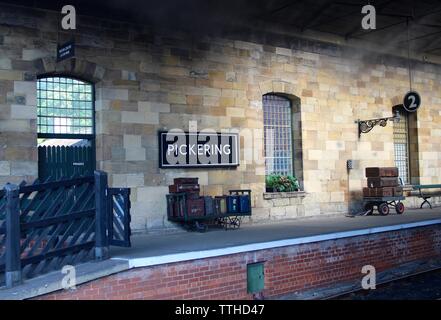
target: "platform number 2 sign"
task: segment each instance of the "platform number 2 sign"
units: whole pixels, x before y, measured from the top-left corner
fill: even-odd
[[[420,107],[421,103],[421,99],[420,95],[416,92],[415,91],[411,91],[407,93],[404,98],[403,105],[406,111],[411,112],[416,112],[419,107]]]

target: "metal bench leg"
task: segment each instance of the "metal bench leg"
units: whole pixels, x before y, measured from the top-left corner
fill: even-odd
[[[423,197],[424,200],[420,207],[421,210],[426,202],[429,206],[431,210],[432,208],[432,207],[431,203],[427,200],[431,197]]]

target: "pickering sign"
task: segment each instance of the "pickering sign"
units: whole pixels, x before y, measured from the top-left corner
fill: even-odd
[[[160,157],[159,162],[160,168],[171,168],[224,167],[237,167],[239,164],[239,138],[238,134],[230,133],[206,132],[187,132],[175,130],[163,131],[159,132]]]

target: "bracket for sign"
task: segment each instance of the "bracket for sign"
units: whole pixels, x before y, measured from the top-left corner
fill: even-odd
[[[360,137],[362,133],[367,133],[371,131],[375,126],[379,125],[382,127],[386,127],[388,122],[388,121],[399,122],[400,120],[400,115],[398,111],[398,109],[393,117],[381,118],[365,120],[358,120],[354,122],[358,124],[358,133],[359,137]]]

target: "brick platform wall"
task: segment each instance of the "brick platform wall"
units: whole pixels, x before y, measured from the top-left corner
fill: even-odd
[[[378,272],[393,268],[408,262],[432,258],[441,255],[441,225],[431,226],[336,240],[326,241],[258,251],[156,266],[133,269],[103,278],[78,286],[76,290],[68,291],[61,291],[39,297],[39,299],[252,299],[251,295],[247,294],[247,263],[265,262],[265,297],[272,297],[349,281],[360,282],[363,276],[361,270],[364,265],[374,265]]]

